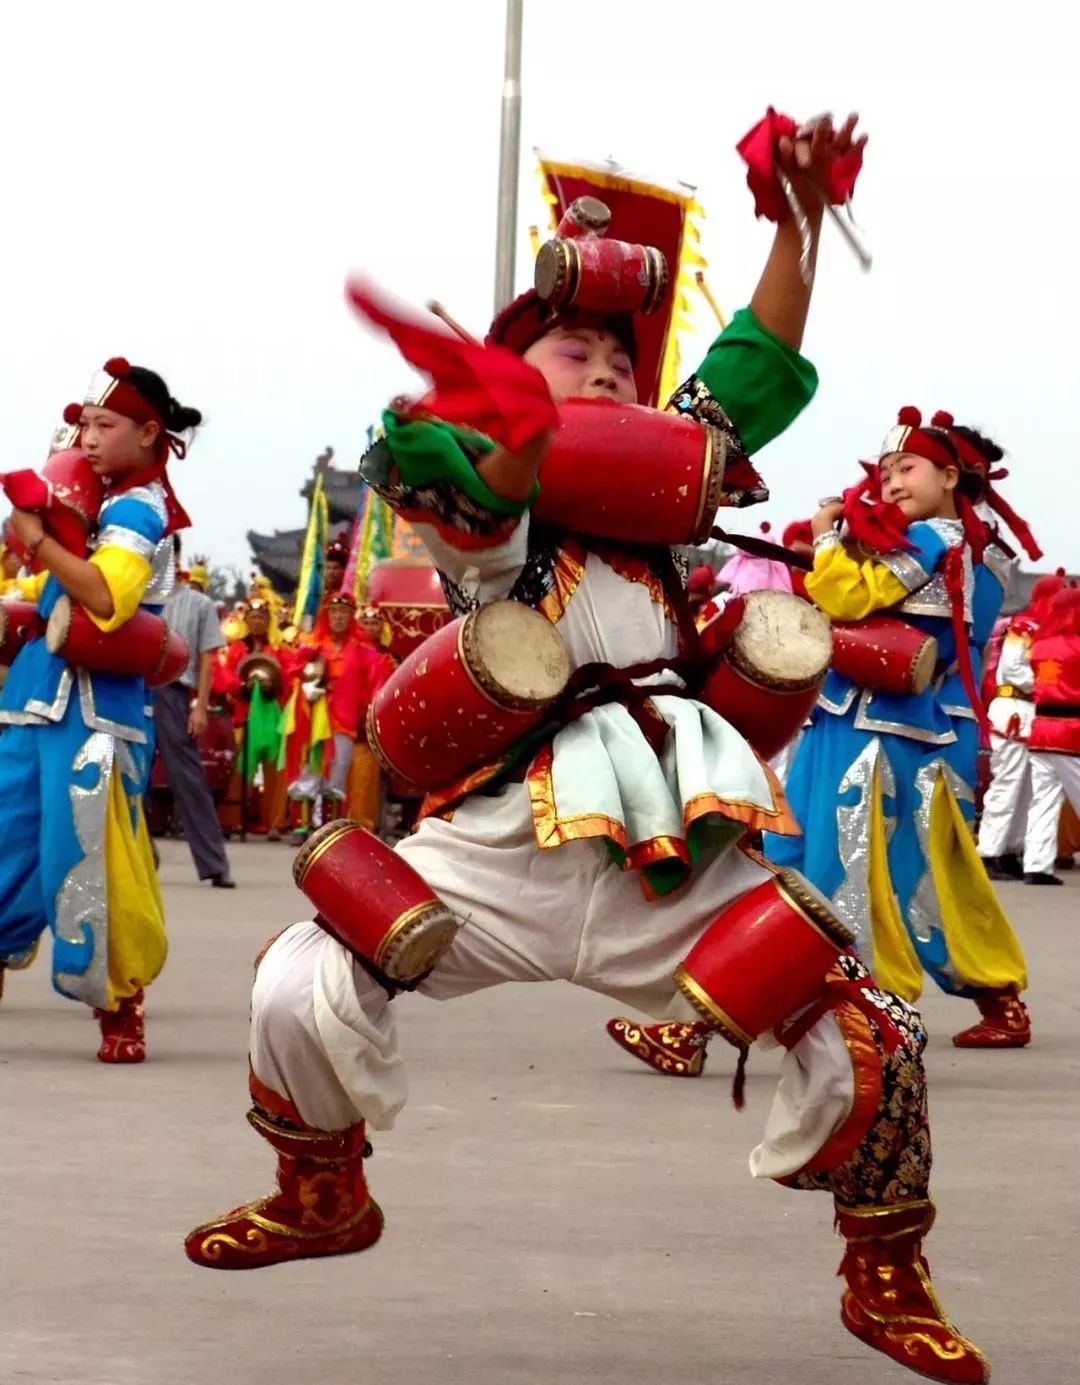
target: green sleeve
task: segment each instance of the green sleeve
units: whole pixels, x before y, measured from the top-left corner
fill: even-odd
[[[713,344],[696,374],[724,410],[739,434],[746,454],[752,455],[783,432],[807,405],[816,391],[818,380],[816,368],[798,352],[764,327],[749,308],[740,309]]]
[[[498,496],[486,485],[475,469],[475,462],[492,451],[495,443],[483,436],[440,421],[403,421],[391,411],[386,411],[382,418],[384,437],[367,453],[361,468],[365,480],[378,489],[389,485],[392,468],[396,467],[399,485],[407,492],[434,488],[449,495],[457,492],[475,507],[497,517],[519,517],[531,504],[540,490],[537,483],[526,502],[514,502]]]

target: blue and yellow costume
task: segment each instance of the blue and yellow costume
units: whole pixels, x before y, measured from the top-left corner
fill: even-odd
[[[1026,986],[1024,955],[981,864],[968,826],[974,813],[974,738],[955,721],[957,651],[944,575],[946,553],[964,540],[960,520],[933,519],[913,524],[907,534],[912,549],[869,559],[854,556],[834,533],[818,539],[807,594],[831,619],[850,621],[887,611],[937,638],[944,679],[919,694],[893,694],[862,687],[831,670],[786,784],[789,801],[806,834],[798,839],[768,836],[765,851],[775,863],[797,867],[831,898],[834,909],[856,934],[858,948],[880,984],[913,1002],[920,995],[924,969],[947,993],[964,996]],[[998,599],[994,574],[979,575],[965,559],[965,621],[982,629]]]
[[[153,748],[153,721],[142,677],[74,668],[36,637],[15,657],[0,698],[0,801],[4,806],[4,849],[0,856],[0,962],[12,968],[28,964],[47,925],[53,932],[53,982],[59,993],[109,1012],[154,979],[166,959],[163,907],[141,806]],[[159,614],[174,581],[172,547],[165,539],[167,512],[163,485],[156,481],[105,498],[90,561],[102,573],[112,598],[114,612],[107,620],[90,616],[104,632],[119,629],[142,607]],[[35,600],[44,623],[64,592],[54,575],[45,575],[21,583],[21,595]]]

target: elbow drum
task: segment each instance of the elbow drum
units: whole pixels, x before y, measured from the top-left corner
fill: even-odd
[[[939,654],[937,639],[903,620],[885,616],[872,616],[857,622],[835,622],[832,627],[833,649],[832,666],[835,672],[850,679],[858,686],[892,694],[919,695],[929,686],[937,667]]]
[[[366,720],[367,740],[385,772],[427,791],[445,785],[474,767],[500,760],[519,739],[539,724],[549,708],[565,689],[570,675],[570,657],[561,635],[541,614],[517,602],[497,600],[447,624],[406,658],[374,695]]]
[[[459,926],[448,908],[405,860],[359,823],[349,819],[339,819],[327,824],[313,834],[294,860],[294,881],[317,909],[317,922],[368,967],[395,986],[407,988],[418,983],[428,973],[451,944]]]
[[[853,936],[833,913],[824,897],[796,872],[784,868],[723,909],[707,927],[675,974],[676,985],[711,1026],[736,1046],[744,1048],[792,1014],[823,996],[826,978],[841,952],[853,945]]]
[[[150,687],[164,686],[179,677],[188,660],[188,645],[161,617],[142,609],[116,630],[104,632],[80,605],[63,596],[58,599],[47,624],[45,636],[47,648],[73,666],[95,672],[105,672],[142,676]]]
[[[540,491],[532,508],[536,518],[572,532],[615,541],[663,545],[697,544],[709,536],[721,496],[728,442],[720,430],[687,416],[603,398],[565,400],[559,407],[559,425],[546,452],[539,475]]]

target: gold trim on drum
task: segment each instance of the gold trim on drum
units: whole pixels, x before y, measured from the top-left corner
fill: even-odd
[[[411,907],[391,924],[379,945],[372,960],[377,967],[393,980],[410,982],[431,969],[451,944],[459,926],[441,900],[432,899]]]
[[[379,740],[376,726],[375,703],[371,702],[365,722],[365,734],[369,748],[383,771],[388,775],[394,776],[405,781],[410,784],[414,782],[409,775],[395,765],[390,759],[381,745]]]
[[[680,965],[674,975],[675,984],[700,1014],[722,1034],[726,1039],[737,1047],[749,1048],[755,1039],[745,1032]]]
[[[724,459],[722,450],[718,445],[716,430],[707,424],[699,424],[705,432],[705,445],[702,466],[701,492],[690,543],[699,543],[708,538],[720,502],[724,472]]]
[[[501,710],[522,713],[535,713],[550,705],[550,699],[544,698],[540,699],[517,697],[498,685],[484,669],[480,659],[475,630],[478,621],[486,607],[481,607],[467,615],[459,627],[457,638],[457,651],[460,662],[471,683],[486,700]]]
[[[908,681],[912,695],[918,695],[925,691],[932,681],[938,660],[938,643],[935,637],[928,635],[912,657],[908,672]]]
[[[661,306],[667,294],[669,283],[669,270],[666,256],[659,248],[645,245],[644,249],[648,276],[649,286],[639,311],[644,315],[652,314]]]
[[[782,866],[773,877],[777,891],[786,903],[831,944],[843,949],[851,947],[855,940],[854,935],[816,895],[811,892],[798,873]]]
[[[827,672],[827,668],[811,680],[795,682],[774,678],[756,669],[750,669],[739,664],[734,640],[724,651],[724,657],[732,673],[753,687],[781,695],[804,695],[822,684]]]
[[[293,863],[293,876],[295,884],[302,889],[307,875],[320,858],[339,839],[353,832],[365,830],[362,824],[353,819],[344,818],[325,824],[314,832],[305,844],[298,852]]]

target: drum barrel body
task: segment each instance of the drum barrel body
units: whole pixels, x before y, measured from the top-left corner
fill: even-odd
[[[315,832],[294,860],[294,880],[318,912],[318,923],[346,947],[393,982],[408,985],[428,973],[452,942],[459,924],[414,868],[377,837],[354,820],[338,819]]]
[[[760,681],[753,674],[740,670],[729,651],[725,651],[702,686],[700,699],[732,725],[764,760],[772,759],[797,735],[813,708],[823,680],[819,678],[812,686],[798,690],[779,690]]]
[[[430,637],[395,670],[371,700],[366,727],[369,744],[387,773],[426,790],[447,784],[473,767],[499,758],[540,721],[569,678],[569,660],[559,635],[542,615],[516,603],[499,602],[457,619]],[[554,657],[549,697],[518,699],[493,679],[479,647],[479,628],[495,607],[509,607],[515,639],[541,641]]]
[[[0,666],[9,666],[27,642],[43,633],[44,626],[36,607],[33,603],[24,601],[0,601]]]
[[[74,666],[88,670],[142,676],[150,687],[162,686],[175,680],[184,669],[188,656],[187,643],[167,625],[163,618],[143,609],[117,630],[109,632],[102,631],[83,608],[64,596],[57,601],[47,626],[46,637],[48,648]]]
[[[928,687],[934,675],[938,659],[938,642],[933,636],[900,619],[884,616],[873,616],[859,622],[835,622],[832,627],[833,641],[832,666],[835,672],[850,679],[860,687],[896,694],[920,694]]]
[[[541,298],[559,308],[572,306],[582,311],[614,315],[653,312],[664,302],[668,285],[668,268],[666,258],[657,248],[599,237],[586,236],[554,239],[542,245],[537,257],[535,271],[535,288]]]
[[[723,910],[705,930],[676,972],[676,983],[702,1016],[735,1045],[744,1047],[822,994],[825,979],[842,951],[851,945],[853,937],[822,900],[797,873],[786,869],[758,885]]]
[[[572,532],[610,540],[640,544],[674,545],[698,543],[709,535],[719,502],[723,471],[720,437],[712,428],[689,417],[605,399],[570,399],[559,406],[560,422],[540,468],[540,489],[532,510],[537,518]]]

